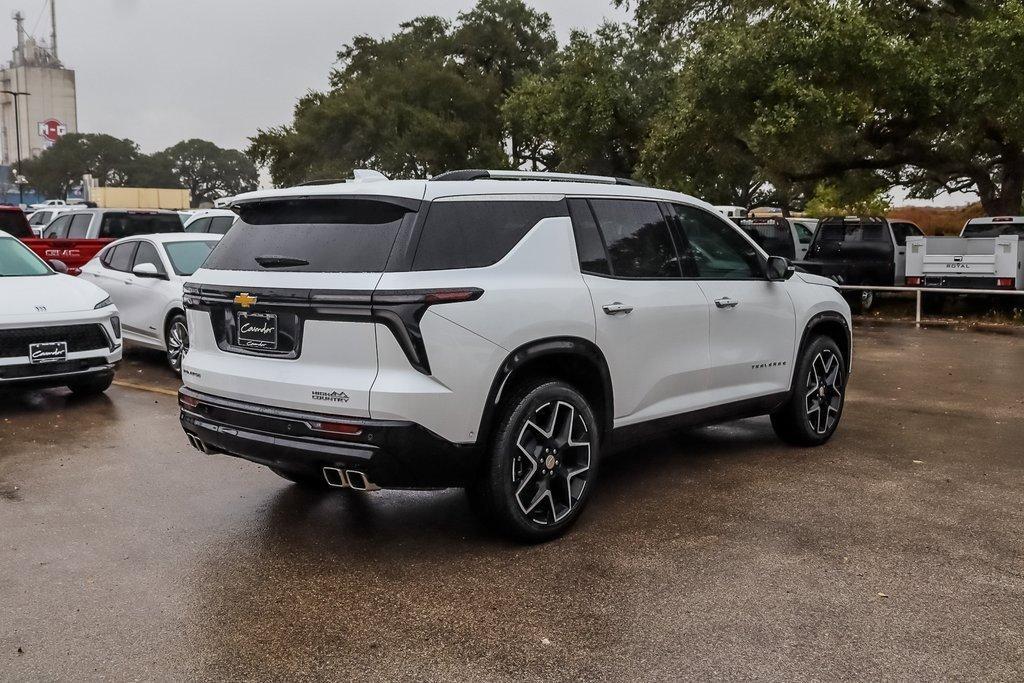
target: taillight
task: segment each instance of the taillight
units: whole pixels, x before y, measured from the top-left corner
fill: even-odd
[[[309,422],[308,424],[312,430],[325,433],[348,436],[357,436],[362,434],[362,427],[355,424],[340,422]]]
[[[922,286],[922,278],[914,276],[907,276],[906,279],[906,286]]]
[[[435,304],[452,303],[471,301],[478,298],[482,295],[482,291],[478,289],[473,288],[469,289],[451,289],[431,291],[425,294],[423,302],[429,305]]]
[[[1000,288],[1011,288],[1015,286],[1014,278],[997,278],[996,285]]]

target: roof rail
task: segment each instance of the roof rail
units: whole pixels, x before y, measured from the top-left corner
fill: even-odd
[[[631,179],[592,175],[549,172],[541,172],[510,170],[484,170],[471,169],[451,171],[433,177],[430,181],[468,181],[484,179],[519,181],[573,182],[633,186],[645,186],[641,183]]]

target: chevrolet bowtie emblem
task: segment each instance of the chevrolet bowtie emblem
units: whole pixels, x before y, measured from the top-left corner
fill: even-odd
[[[234,303],[244,308],[250,307],[257,303],[257,298],[246,293],[241,293],[233,298]]]

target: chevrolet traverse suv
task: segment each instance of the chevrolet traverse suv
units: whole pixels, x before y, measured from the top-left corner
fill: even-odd
[[[240,457],[269,467],[280,476],[308,487],[353,489],[466,487],[473,507],[511,536],[534,542],[558,536],[578,518],[594,487],[602,453],[613,437],[644,425],[688,426],[768,414],[780,438],[811,447],[828,441],[840,421],[852,351],[850,309],[828,279],[794,271],[785,259],[771,256],[709,205],[691,197],[612,178],[498,171],[456,171],[425,181],[358,180],[244,194],[232,203],[240,218],[186,285],[184,298],[191,338],[179,399],[182,426],[195,449]]]

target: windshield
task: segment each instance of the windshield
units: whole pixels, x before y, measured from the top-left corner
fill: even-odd
[[[969,238],[991,238],[1006,235],[1016,235],[1024,237],[1024,223],[973,223],[966,225],[962,233],[962,237]]]
[[[34,253],[17,240],[3,236],[0,240],[0,277],[44,276],[53,274],[52,270],[47,267]]]
[[[175,242],[166,243],[164,247],[175,273],[180,276],[189,276],[199,269],[217,243],[211,239],[201,241]]]
[[[349,197],[313,199],[274,200],[241,206],[239,218],[212,252],[204,267],[216,270],[310,272],[383,272],[403,219],[415,213],[408,201],[377,198]]]

